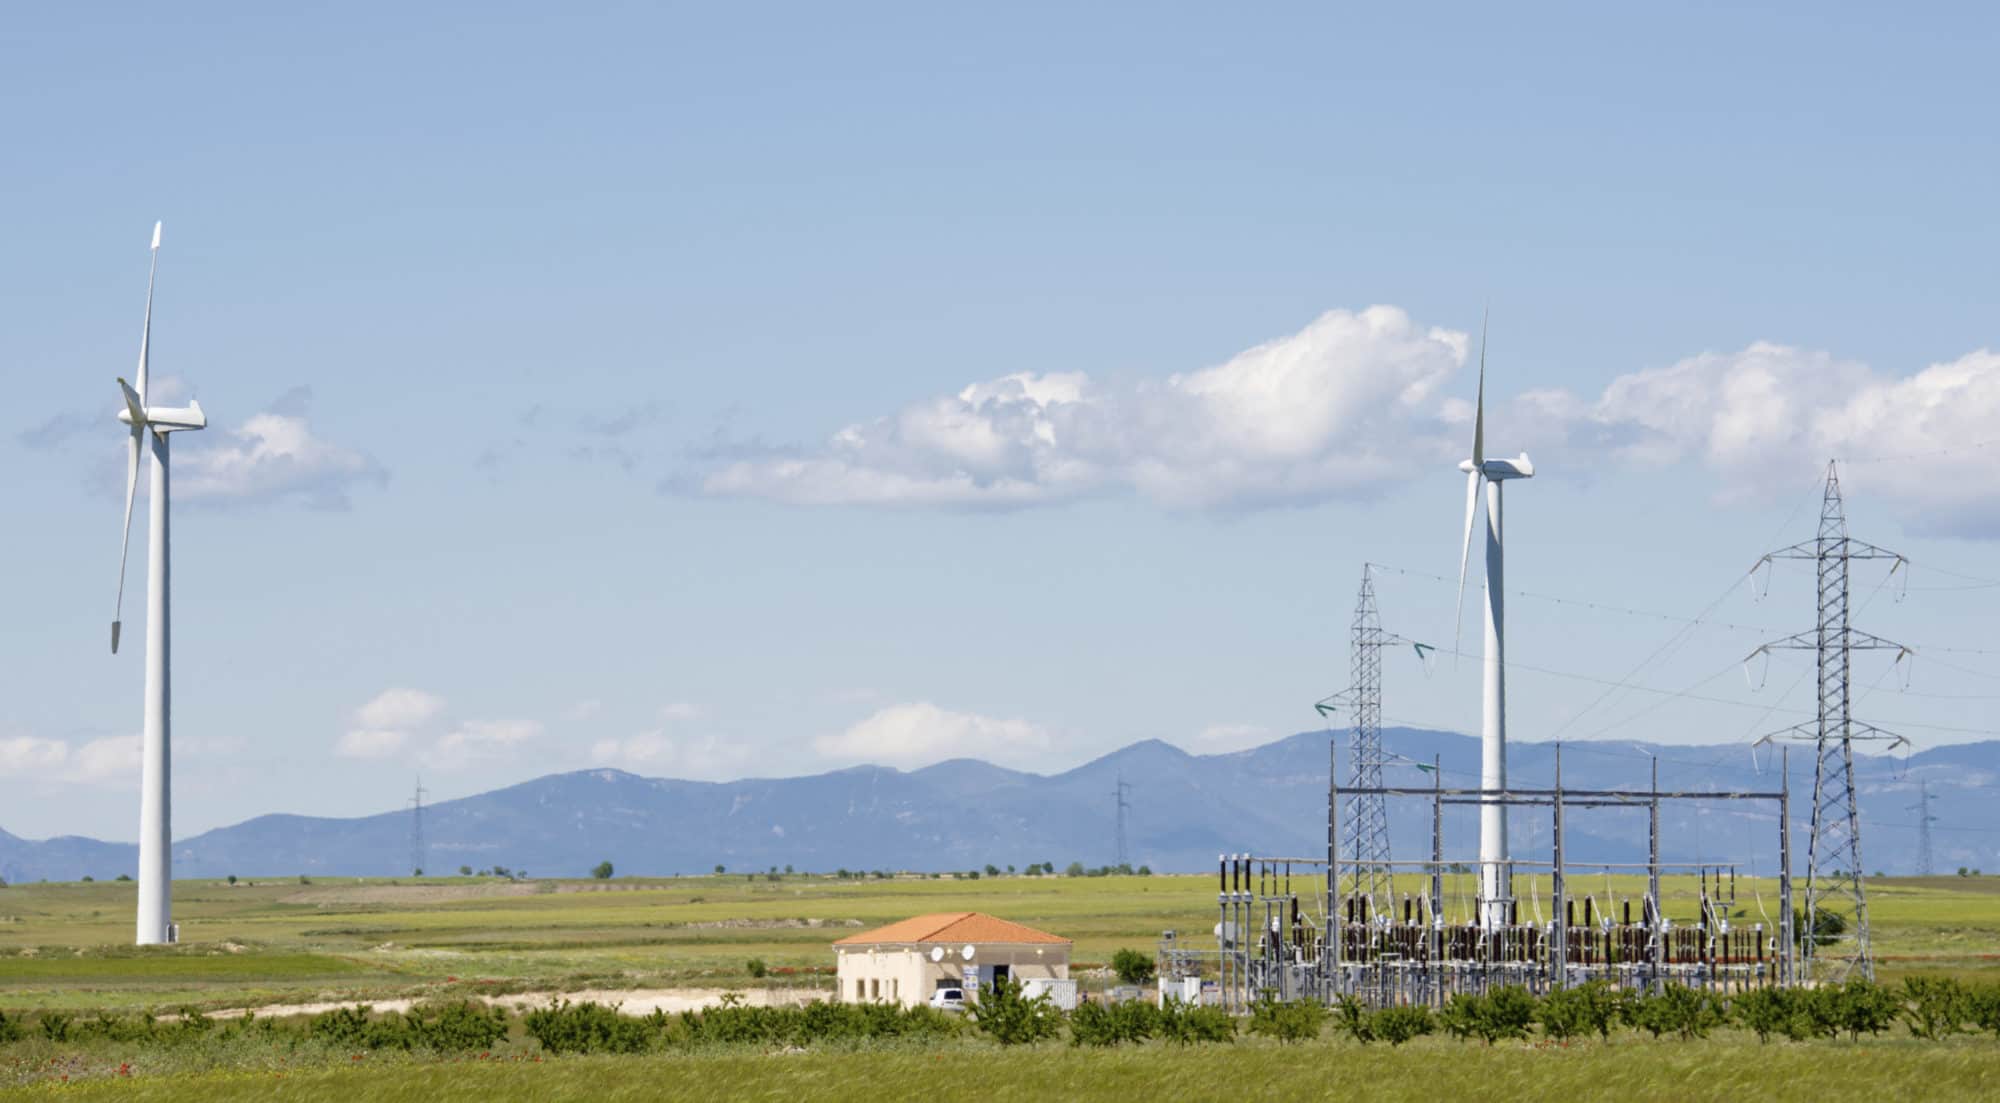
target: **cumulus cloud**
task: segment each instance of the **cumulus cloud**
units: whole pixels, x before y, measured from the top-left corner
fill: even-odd
[[[341,736],[335,746],[335,753],[344,757],[367,759],[390,757],[403,750],[417,731],[427,725],[443,711],[444,700],[436,695],[412,688],[392,688],[382,692],[354,711],[354,726]]]
[[[316,436],[307,420],[310,389],[295,388],[236,427],[185,435],[189,440],[177,442],[174,494],[192,500],[257,501],[297,500],[317,509],[346,509],[350,502],[349,494],[358,486],[387,484],[387,473],[374,459]]]
[[[1419,325],[1395,306],[1329,311],[1295,334],[1264,343],[1201,371],[1124,384],[1102,383],[1083,373],[1015,373],[908,406],[895,414],[847,426],[816,447],[723,452],[692,482],[707,494],[817,505],[1022,507],[1126,491],[1178,508],[1247,509],[1364,495],[1462,458],[1472,409],[1466,395],[1442,392],[1467,361],[1468,339],[1461,331]],[[1507,448],[1554,454],[1562,467],[1585,472],[1606,461],[1641,470],[1686,464],[1709,472],[1723,501],[1752,501],[1794,490],[1830,457],[1853,459],[1866,479],[1919,533],[2000,537],[2000,354],[1984,348],[1911,374],[1891,374],[1831,353],[1761,340],[1735,352],[1709,352],[1615,377],[1596,395],[1559,388],[1533,389],[1490,404],[1489,427]]]
[[[1468,338],[1459,331],[1420,327],[1396,307],[1377,306],[1356,312],[1331,310],[1297,333],[1257,346],[1204,370],[1126,385],[1100,384],[1082,373],[1013,374],[907,407],[895,415],[843,428],[817,449],[735,458],[703,474],[699,486],[712,495],[759,497],[801,504],[1017,507],[1127,489],[1175,507],[1206,508],[1288,503],[1369,491],[1387,474],[1407,469],[1411,451],[1450,453],[1436,391],[1464,363]]]
[[[26,777],[41,781],[89,784],[127,784],[137,778],[140,772],[142,739],[137,735],[99,737],[75,743],[66,740],[27,736],[0,738],[0,777]],[[181,757],[199,757],[222,753],[239,742],[234,740],[189,738],[175,741],[175,754]]]
[[[392,688],[382,692],[354,711],[353,726],[335,742],[335,753],[343,757],[380,760],[410,752],[425,764],[447,770],[508,755],[513,749],[540,736],[543,729],[538,721],[517,719],[452,721],[445,715],[446,701],[436,694],[409,688]]]
[[[1268,728],[1260,725],[1239,723],[1210,724],[1184,743],[1185,749],[1195,753],[1225,753],[1259,746],[1271,740],[1274,733]]]
[[[946,710],[927,702],[898,704],[880,710],[839,733],[814,739],[814,749],[824,757],[840,761],[917,767],[948,758],[974,756],[996,762],[1029,760],[1052,747],[1053,739],[1049,730],[1023,720],[995,718]]]
[[[540,737],[543,729],[541,723],[531,720],[466,721],[442,736],[423,754],[426,762],[445,768],[457,767],[481,760],[503,757],[518,745]]]

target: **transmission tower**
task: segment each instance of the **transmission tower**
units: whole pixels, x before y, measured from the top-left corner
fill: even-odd
[[[428,791],[423,787],[419,775],[414,794],[409,804],[412,812],[410,835],[410,864],[413,876],[419,875],[426,866],[426,849],[423,831],[423,800]]]
[[[1853,744],[1858,741],[1904,742],[1900,737],[1851,718],[1851,654],[1859,650],[1890,650],[1900,662],[1909,649],[1849,626],[1850,562],[1875,559],[1892,560],[1891,573],[1908,563],[1901,555],[1849,537],[1836,464],[1829,461],[1817,538],[1765,555],[1759,565],[1778,559],[1812,560],[1817,565],[1817,629],[1763,645],[1755,654],[1782,649],[1815,651],[1817,664],[1818,706],[1816,719],[1764,737],[1759,743],[1781,738],[1813,742],[1816,750],[1802,946],[1806,975],[1817,981],[1842,982],[1855,972],[1872,981],[1873,965],[1863,874],[1861,828],[1853,770]],[[1823,948],[1819,914],[1839,908],[1848,910],[1846,929]]]
[[[1120,868],[1129,866],[1129,858],[1127,846],[1126,813],[1131,806],[1126,797],[1132,786],[1119,775],[1115,783],[1113,794],[1116,806],[1116,858],[1115,867]]]
[[[1935,818],[1929,811],[1929,803],[1927,782],[1919,780],[1919,802],[1911,808],[1919,813],[1918,823],[1919,829],[1917,874],[1921,876],[1932,876],[1934,872],[1932,852],[1931,825]]]
[[[1381,649],[1392,640],[1381,627],[1370,565],[1364,564],[1351,630],[1351,706],[1353,722],[1350,741],[1351,787],[1356,789],[1381,788],[1383,760],[1380,727],[1381,699]],[[1343,826],[1352,848],[1355,865],[1350,886],[1354,892],[1365,891],[1377,907],[1394,900],[1392,872],[1386,865],[1363,863],[1385,863],[1392,858],[1384,797],[1378,794],[1350,797]]]

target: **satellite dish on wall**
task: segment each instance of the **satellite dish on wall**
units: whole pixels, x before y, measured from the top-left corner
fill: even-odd
[[[942,962],[945,955],[945,949],[941,946],[934,946],[930,953],[931,960],[935,963]]]
[[[970,944],[966,944],[960,952],[963,960],[969,962],[973,960],[975,955],[975,947]]]

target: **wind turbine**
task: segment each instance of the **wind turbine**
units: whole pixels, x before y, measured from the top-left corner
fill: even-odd
[[[1502,539],[1502,485],[1506,480],[1532,478],[1535,469],[1525,452],[1515,459],[1488,459],[1485,454],[1483,408],[1486,326],[1483,322],[1472,456],[1458,466],[1467,473],[1467,494],[1456,622],[1461,621],[1465,580],[1482,480],[1486,485],[1485,593],[1486,605],[1484,645],[1481,790],[1491,791],[1506,789],[1506,765],[1504,625],[1504,559]],[[1480,805],[1480,877],[1481,925],[1490,930],[1508,923],[1511,900],[1511,872],[1507,851],[1507,808],[1503,803],[1489,802]]]
[[[111,633],[111,651],[116,654],[121,634],[122,600],[133,504],[142,444],[151,452],[147,632],[136,942],[141,945],[175,942],[170,895],[170,670],[169,460],[168,433],[203,429],[207,420],[197,401],[186,407],[148,406],[150,325],[161,225],[157,222],[152,237],[145,319],[135,385],[118,378],[125,405],[116,417],[129,427],[127,485],[117,602]]]

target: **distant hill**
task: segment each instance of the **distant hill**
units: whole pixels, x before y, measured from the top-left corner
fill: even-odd
[[[711,783],[642,777],[610,768],[557,774],[426,808],[424,827],[432,872],[500,864],[540,876],[580,876],[606,858],[625,874],[698,873],[723,863],[730,871],[869,869],[951,870],[1048,862],[1099,865],[1114,861],[1113,785],[1119,776],[1132,785],[1128,826],[1131,860],[1160,871],[1208,871],[1224,851],[1311,857],[1325,855],[1326,733],[1310,731],[1242,752],[1197,756],[1158,740],[1139,742],[1064,773],[1038,776],[972,760],[951,760],[914,771],[862,766],[805,777]],[[1858,756],[1868,870],[1912,873],[1916,864],[1916,782],[1928,780],[1932,795],[1934,864],[1942,872],[1966,865],[2000,873],[2000,825],[1990,810],[2000,773],[2000,741],[1944,747],[1904,757]],[[271,814],[176,842],[176,876],[407,875],[410,816],[397,811],[346,819]],[[1648,753],[1660,754],[1663,789],[1776,788],[1773,757],[1738,745],[1669,747],[1597,742],[1565,744],[1562,764],[1566,788],[1644,788]],[[1742,860],[1765,874],[1775,869],[1774,822],[1767,806],[1671,805],[1664,818],[1664,853],[1674,860]],[[136,847],[76,837],[26,841],[0,831],[0,876],[12,881],[114,876],[136,868]],[[1634,861],[1645,857],[1646,821],[1640,810],[1573,811],[1567,841],[1575,860]],[[1443,760],[1447,785],[1476,786],[1477,739],[1453,733],[1390,728],[1383,737],[1390,751],[1417,761]],[[1391,835],[1399,855],[1428,854],[1430,804],[1415,800],[1391,804]],[[1510,748],[1510,772],[1516,785],[1550,784],[1554,745],[1518,742]],[[1794,860],[1803,865],[1811,780],[1811,751],[1793,749]],[[1514,811],[1510,834],[1517,857],[1542,857],[1549,833],[1546,812]],[[1472,809],[1447,812],[1447,857],[1477,854]],[[1392,766],[1390,784],[1429,785],[1429,774]]]

